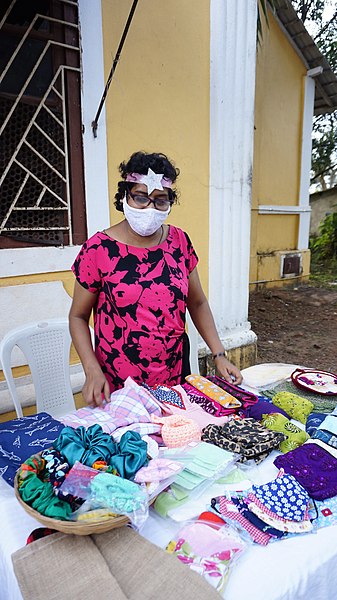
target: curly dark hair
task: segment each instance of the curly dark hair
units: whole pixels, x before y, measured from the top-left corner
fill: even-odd
[[[127,191],[131,189],[134,183],[125,181],[127,174],[133,173],[137,173],[146,175],[150,167],[155,173],[163,173],[164,177],[169,178],[174,184],[180,172],[179,169],[175,167],[165,154],[161,153],[148,153],[141,151],[139,151],[132,154],[129,160],[121,163],[119,166],[119,171],[123,179],[124,180],[118,182],[118,190],[115,196],[115,201],[114,203],[117,210],[123,212],[123,199]],[[178,198],[178,190],[170,189],[168,190],[170,200],[176,203]]]

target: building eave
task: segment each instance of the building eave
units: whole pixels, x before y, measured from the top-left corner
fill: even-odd
[[[321,52],[313,39],[306,29],[294,8],[290,0],[277,0],[275,10],[273,13],[280,27],[287,36],[290,42],[303,61],[308,70],[314,69],[318,67],[322,67],[322,72],[314,78],[316,86],[315,92],[314,113],[316,115],[330,113],[337,109],[337,77],[327,60]]]

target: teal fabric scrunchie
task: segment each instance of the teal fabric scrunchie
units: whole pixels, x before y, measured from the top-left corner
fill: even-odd
[[[114,467],[123,478],[131,479],[142,466],[147,463],[147,443],[143,441],[139,433],[134,431],[128,431],[122,435],[119,445],[114,456],[109,461],[110,466]]]
[[[103,431],[100,425],[95,424],[86,429],[82,426],[75,429],[69,426],[64,427],[54,445],[54,448],[60,452],[65,458],[69,465],[73,466],[76,460],[90,467],[96,460],[104,460],[109,464],[111,456],[115,454],[118,448],[117,444],[113,440],[111,436]]]

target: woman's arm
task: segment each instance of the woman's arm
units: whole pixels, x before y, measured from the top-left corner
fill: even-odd
[[[194,324],[213,354],[224,352],[224,349],[216,329],[213,316],[206,297],[203,291],[196,267],[190,274],[189,279],[189,288],[187,302],[187,306]],[[220,356],[215,359],[216,368],[224,379],[231,383],[240,384],[242,381],[242,376],[238,368],[227,360],[226,356]],[[235,378],[233,382],[231,375]]]
[[[74,345],[82,363],[86,376],[86,380],[82,391],[83,397],[87,404],[99,407],[102,403],[102,392],[106,401],[109,401],[110,395],[109,385],[103,373],[95,355],[92,345],[90,332],[88,324],[92,309],[95,304],[97,299],[97,295],[88,291],[75,281],[73,300],[69,315],[69,321],[70,331]]]

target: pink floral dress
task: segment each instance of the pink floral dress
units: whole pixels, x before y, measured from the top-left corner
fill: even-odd
[[[185,317],[189,275],[197,264],[198,259],[187,234],[180,229],[170,225],[167,239],[158,246],[147,248],[134,247],[117,241],[102,232],[96,233],[83,245],[72,267],[73,271],[78,282],[91,293],[97,293],[97,300],[94,310],[95,354],[110,385],[111,392],[122,387],[126,378],[130,376],[138,383],[146,382],[150,386],[161,384],[175,385],[181,382],[183,335],[185,328]]]

